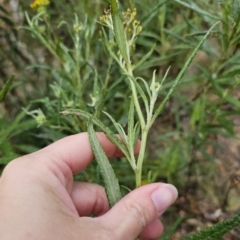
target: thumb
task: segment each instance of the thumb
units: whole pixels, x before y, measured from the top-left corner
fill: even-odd
[[[112,239],[121,240],[133,240],[142,232],[141,236],[145,238],[155,238],[159,237],[162,233],[163,229],[161,222],[157,220],[160,215],[176,200],[177,196],[177,191],[175,187],[169,184],[160,183],[148,184],[150,185],[143,186],[131,192],[118,202],[111,210],[101,217],[102,223],[107,224],[106,227],[113,235]]]

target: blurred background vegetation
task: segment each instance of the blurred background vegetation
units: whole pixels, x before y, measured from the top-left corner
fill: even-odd
[[[180,215],[183,219],[172,239],[177,239],[190,233],[229,217],[240,209],[240,114],[240,1],[236,0],[219,1],[215,0],[184,1],[178,0],[129,0],[120,2],[122,9],[137,7],[137,18],[141,23],[143,29],[135,45],[134,57],[137,62],[156,44],[153,54],[141,67],[137,69],[135,75],[150,79],[154,69],[159,82],[170,65],[171,67],[168,77],[160,94],[160,99],[164,97],[175,78],[183,66],[189,54],[209,28],[217,21],[222,21],[201,48],[165,109],[154,125],[148,140],[147,155],[144,165],[144,174],[146,181],[150,170],[152,174],[152,181],[160,181],[172,183],[179,189],[180,196],[174,207],[167,212],[163,220],[167,229]],[[103,109],[112,114],[123,126],[127,124],[129,98],[128,83],[122,75],[116,63],[108,57],[101,38],[101,26],[98,22],[100,17],[109,6],[108,1],[66,0],[51,0],[46,9],[46,15],[41,20],[37,19],[35,25],[46,41],[41,41],[31,29],[21,28],[30,26],[25,17],[25,10],[31,19],[38,13],[29,6],[33,1],[2,0],[0,4],[0,89],[2,89],[8,78],[15,75],[11,88],[0,105],[0,165],[2,170],[7,163],[18,156],[33,152],[65,136],[87,130],[85,122],[75,116],[62,116],[60,112],[68,108],[81,108],[97,115],[102,121],[111,126],[107,117],[101,114]],[[121,184],[130,188],[134,187],[134,175],[125,159],[117,159],[113,164]],[[99,175],[94,162],[85,172],[77,176],[76,179],[99,182]],[[237,228],[225,236],[224,239],[239,239],[240,232]]]

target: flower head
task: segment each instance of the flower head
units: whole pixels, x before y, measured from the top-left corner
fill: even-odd
[[[48,0],[36,0],[30,4],[30,7],[33,9],[38,9],[42,7],[45,7],[50,4],[50,1]]]

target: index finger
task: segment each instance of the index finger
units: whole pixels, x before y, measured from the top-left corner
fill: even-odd
[[[93,159],[94,157],[89,140],[87,133],[80,133],[75,135],[69,136],[55,142],[42,150],[55,161],[64,161],[70,168],[73,173],[74,174],[78,173],[87,167]],[[104,133],[96,133],[99,141],[108,158],[109,157],[118,157],[123,156],[123,153],[108,139]]]

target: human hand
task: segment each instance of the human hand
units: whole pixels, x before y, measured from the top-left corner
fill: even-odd
[[[83,133],[64,138],[37,152],[24,156],[13,161],[6,167],[0,179],[0,230],[1,240],[81,240],[135,240],[140,233],[140,238],[151,239],[156,238],[162,234],[163,226],[158,218],[175,200],[177,196],[177,191],[172,185],[160,183],[154,183],[138,188],[131,192],[118,202],[114,207],[110,209],[108,203],[103,187],[93,183],[73,182],[73,174],[79,173],[86,168],[94,157],[89,142],[87,133]],[[108,157],[121,156],[120,152],[107,138],[103,133],[98,133],[97,136],[105,152]],[[92,213],[96,216],[95,218],[89,217]]]

